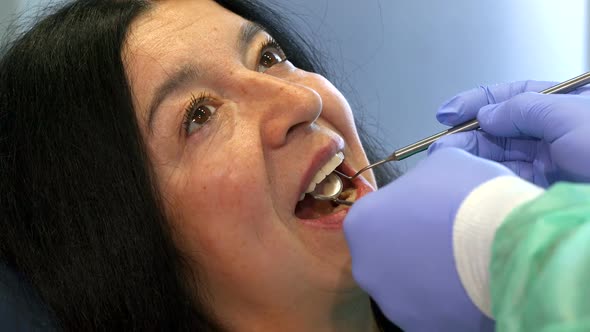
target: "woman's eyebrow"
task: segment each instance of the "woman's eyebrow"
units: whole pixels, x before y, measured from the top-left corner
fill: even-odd
[[[196,81],[201,76],[198,68],[192,64],[186,64],[172,74],[157,88],[153,98],[148,109],[148,116],[147,121],[149,132],[153,133],[153,123],[156,117],[159,106],[167,96],[185,84],[191,81]]]
[[[201,75],[201,71],[193,64],[186,64],[176,71],[169,75],[167,79],[157,88],[153,98],[148,109],[147,124],[149,133],[153,133],[153,123],[156,117],[159,106],[167,96],[188,82],[197,80]],[[263,27],[255,23],[247,21],[240,28],[239,36],[237,42],[237,46],[240,54],[245,54],[252,41],[259,32],[265,31]]]
[[[242,55],[247,52],[247,48],[254,38],[259,32],[263,32],[266,30],[258,24],[254,23],[250,21],[247,21],[241,26],[238,41],[238,49]]]

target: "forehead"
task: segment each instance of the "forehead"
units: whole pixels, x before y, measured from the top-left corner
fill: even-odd
[[[126,43],[126,51],[132,56],[138,53],[147,53],[153,55],[153,53],[177,53],[180,49],[194,47],[196,43],[203,48],[207,46],[212,47],[222,45],[221,41],[233,37],[246,20],[210,0],[172,0],[167,1],[155,2],[154,7],[146,13],[140,16],[132,25]]]
[[[123,56],[127,72],[133,92],[136,109],[139,113],[144,113],[149,98],[154,92],[158,83],[162,82],[171,73],[188,64],[216,63],[216,57],[220,54],[228,55],[238,51],[236,47],[240,28],[248,21],[210,0],[170,0],[154,2],[154,7],[139,17],[131,26],[123,52]]]

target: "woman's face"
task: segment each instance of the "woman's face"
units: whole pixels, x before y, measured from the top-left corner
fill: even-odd
[[[211,1],[187,1],[160,1],[154,8],[134,22],[123,55],[133,91],[138,120],[152,159],[178,247],[197,262],[216,309],[221,311],[231,308],[272,308],[292,306],[319,296],[330,297],[359,292],[351,276],[349,253],[341,225],[348,209],[335,210],[329,203],[315,204],[308,198],[298,203],[315,174],[339,151],[344,152],[345,162],[341,168],[349,173],[367,164],[353,121],[350,107],[336,88],[321,76],[298,69],[287,60],[267,32]],[[357,198],[374,188],[374,177],[370,174],[353,184]]]

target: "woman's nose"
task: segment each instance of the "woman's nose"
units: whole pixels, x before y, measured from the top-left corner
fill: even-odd
[[[322,113],[322,99],[319,93],[306,83],[303,78],[293,79],[286,79],[264,74],[257,73],[244,82],[251,97],[256,99],[254,112],[260,112],[260,127],[262,139],[265,144],[272,148],[280,147],[286,143],[291,135],[294,135],[298,128],[303,129],[312,125]]]

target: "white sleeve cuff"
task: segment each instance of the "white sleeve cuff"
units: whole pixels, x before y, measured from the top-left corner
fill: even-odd
[[[512,210],[518,206],[539,196],[545,190],[515,176],[501,176],[486,182],[475,188],[462,203],[458,210],[453,229],[453,249],[457,271],[460,279],[468,295],[481,312],[492,318],[490,294],[489,289],[489,266],[491,258],[491,250],[496,230]]]

